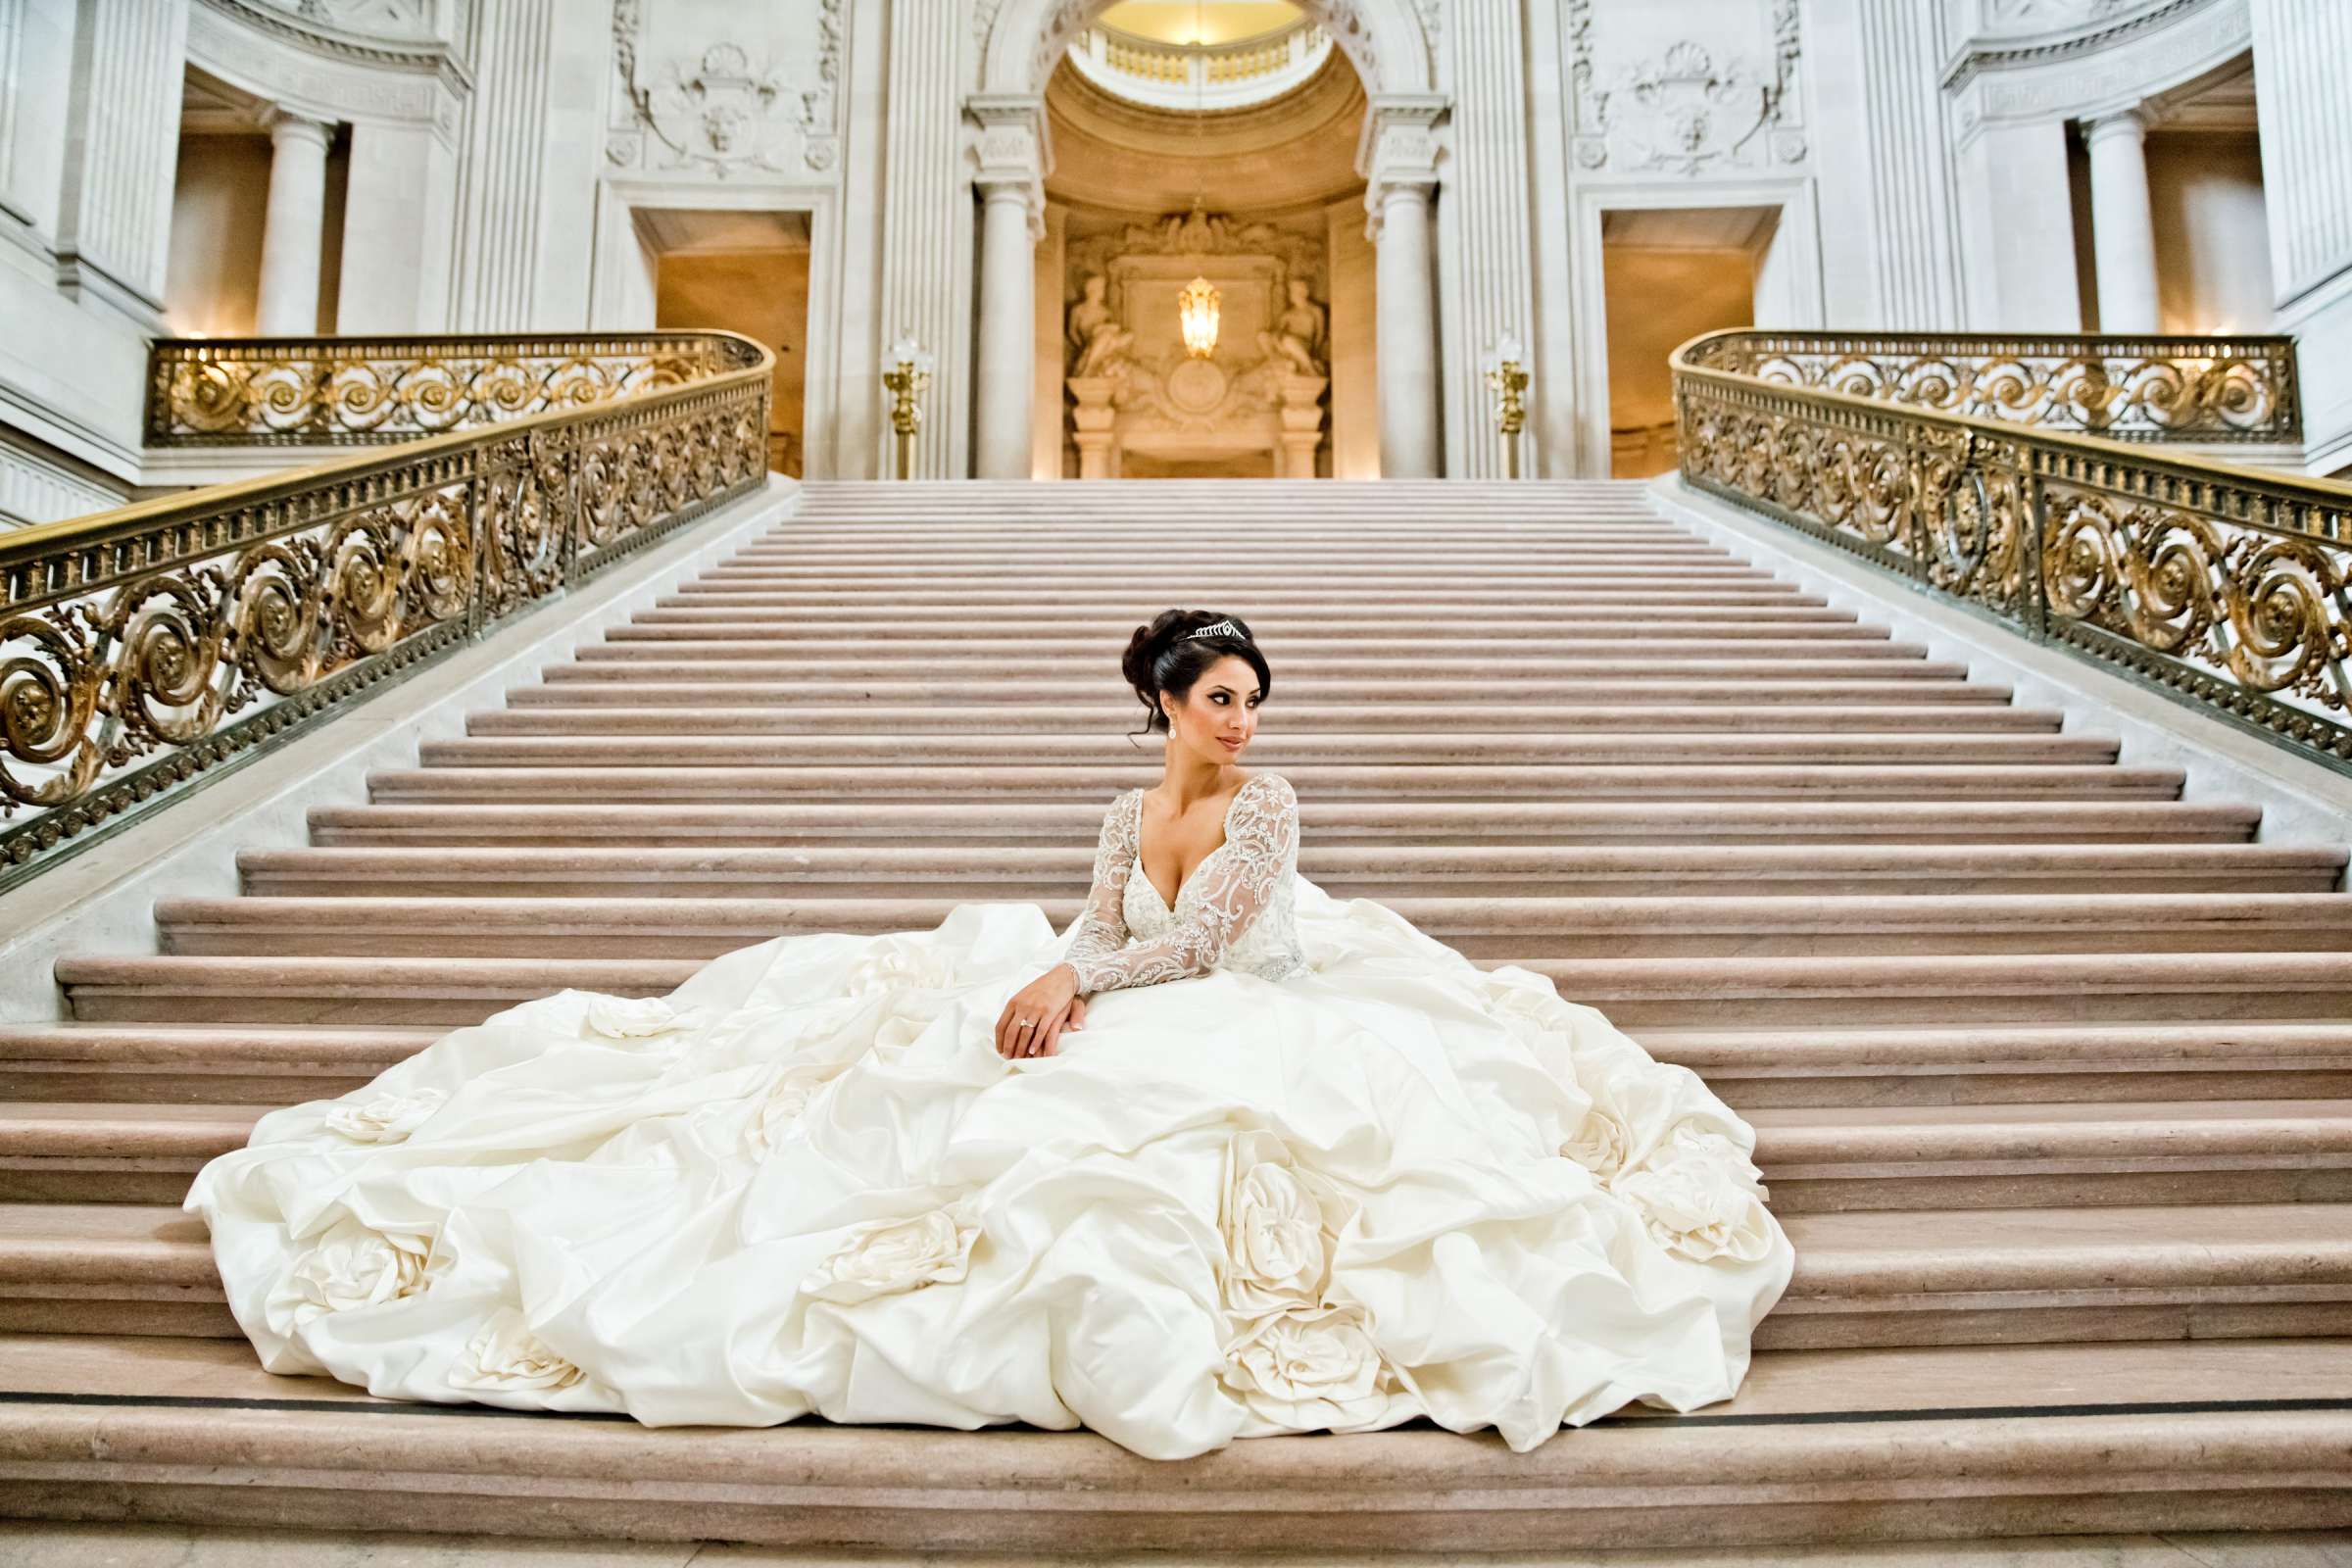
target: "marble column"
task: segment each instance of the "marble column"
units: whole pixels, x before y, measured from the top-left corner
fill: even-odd
[[[1357,166],[1367,179],[1368,232],[1376,246],[1376,352],[1380,419],[1381,473],[1384,478],[1426,478],[1440,475],[1439,384],[1431,205],[1437,185],[1435,124],[1445,109],[1445,99],[1427,96],[1381,96],[1368,107]]]
[[[2145,153],[2148,118],[2138,109],[2128,109],[2085,122],[2085,138],[2089,156],[2094,252],[2101,332],[2112,334],[2149,334],[2159,330],[2159,307],[2155,239]]]
[[[1399,184],[1383,190],[1373,235],[1377,250],[1376,288],[1376,331],[1382,476],[1388,478],[1422,478],[1438,476],[1437,365],[1432,268],[1430,193],[1426,187]]]
[[[325,210],[326,155],[331,126],[300,115],[279,111],[270,122],[272,152],[263,237],[256,331],[265,336],[313,336],[317,331]]]
[[[1019,479],[1033,477],[1033,416],[1036,399],[1036,244],[1043,236],[1045,154],[1042,100],[980,96],[966,104],[976,128],[974,181],[981,197],[978,307],[975,349],[973,471],[982,479]]]
[[[1013,183],[983,185],[975,398],[975,473],[982,479],[1030,478],[1035,369],[1035,263],[1029,191]]]

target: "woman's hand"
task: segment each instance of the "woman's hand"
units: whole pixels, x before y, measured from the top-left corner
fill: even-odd
[[[995,1035],[999,1055],[1013,1058],[1053,1054],[1063,1028],[1078,1029],[1084,1022],[1085,1001],[1077,995],[1076,971],[1066,962],[1056,964],[1012,996],[997,1023]]]

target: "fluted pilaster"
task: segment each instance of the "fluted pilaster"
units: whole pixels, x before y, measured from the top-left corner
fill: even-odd
[[[1454,53],[1450,175],[1442,199],[1450,206],[1449,282],[1454,308],[1446,373],[1449,473],[1472,478],[1502,478],[1509,466],[1478,362],[1506,333],[1528,343],[1536,339],[1532,278],[1531,184],[1524,70],[1525,44],[1518,0],[1456,0],[1446,13]],[[1533,477],[1539,465],[1526,463],[1523,470]]]
[[[187,0],[111,0],[81,7],[80,25],[87,30],[76,49],[77,89],[73,98],[79,121],[70,146],[59,250],[67,284],[77,291],[91,292],[151,322],[160,312],[166,277],[187,25]]]
[[[958,50],[966,28],[961,8],[945,0],[902,0],[890,10],[880,334],[885,345],[907,333],[937,357],[922,427],[913,444],[910,477],[951,478],[964,475],[965,431],[969,402],[969,202],[961,161],[963,138]]]
[[[460,331],[512,331],[532,323],[540,262],[549,86],[558,0],[503,0],[482,8],[456,252],[460,265],[453,314]]]
[[[1858,0],[1861,81],[1870,128],[1866,146],[1877,229],[1873,246],[1880,326],[1920,330],[1952,328],[1961,322],[1958,256],[1941,98],[1936,86],[1939,64],[1933,10],[1913,0]]]
[[[2352,87],[2346,80],[2352,63],[2352,8],[2337,0],[2253,0],[2265,197],[2270,217],[2274,270],[2282,301],[2301,294],[2352,269]]]

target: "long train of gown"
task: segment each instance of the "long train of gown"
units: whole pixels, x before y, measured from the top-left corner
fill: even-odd
[[[1792,1255],[1749,1161],[1753,1133],[1687,1069],[1658,1063],[1601,1017],[1517,965],[1484,970],[1375,901],[1339,899],[1287,871],[1303,965],[1276,981],[1233,970],[1100,993],[1053,1056],[1007,1061],[993,1045],[1004,1003],[1070,945],[1034,903],[964,902],[928,932],[790,934],[715,958],[663,1003],[564,991],[455,1031],[351,1095],[276,1110],[201,1173],[185,1202],[208,1221],[232,1310],[271,1372],[330,1374],[387,1396],[562,1410],[622,1410],[647,1423],[773,1424],[813,1412],[838,1421],[1093,1428],[1145,1456],[1179,1457],[1276,1432],[1378,1429],[1423,1415],[1454,1431],[1492,1426],[1518,1451],[1637,1399],[1684,1410],[1730,1396],[1745,1373],[1751,1330],[1787,1285]]]

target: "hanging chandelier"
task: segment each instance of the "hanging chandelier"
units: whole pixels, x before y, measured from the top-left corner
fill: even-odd
[[[1220,322],[1221,294],[1204,275],[1197,275],[1178,295],[1178,311],[1183,341],[1189,355],[1199,360],[1212,356],[1217,345]]]
[[[1177,300],[1180,329],[1187,354],[1194,359],[1211,358],[1218,343],[1222,293],[1202,273],[1199,273],[1179,294]],[[1203,179],[1201,157],[1205,119],[1205,57],[1198,52],[1188,58],[1188,70],[1196,85],[1194,219],[1201,216]],[[1193,48],[1199,51],[1206,36],[1202,30],[1200,0],[1195,0]]]

